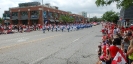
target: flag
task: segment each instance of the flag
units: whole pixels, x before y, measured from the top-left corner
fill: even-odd
[[[127,63],[126,58],[123,51],[119,49],[119,50],[114,58],[115,59],[113,59],[111,64],[123,64]]]
[[[45,21],[45,23],[46,25],[48,21]]]

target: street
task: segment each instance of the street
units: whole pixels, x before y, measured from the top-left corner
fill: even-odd
[[[42,33],[42,31],[38,31],[23,33],[19,33],[3,35],[0,35],[0,64],[96,64],[97,59],[98,61],[97,54],[98,46],[100,43],[98,42],[101,42],[102,33],[100,33],[100,31],[102,27],[101,25],[96,25],[98,26],[94,26],[91,28],[87,28],[76,31],[64,32],[59,31],[59,32],[51,32],[46,31],[46,33]]]

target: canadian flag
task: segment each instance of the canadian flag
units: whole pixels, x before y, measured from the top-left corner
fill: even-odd
[[[114,58],[115,59],[113,59],[111,64],[123,64],[127,63],[125,55],[123,51],[119,49],[119,50]]]

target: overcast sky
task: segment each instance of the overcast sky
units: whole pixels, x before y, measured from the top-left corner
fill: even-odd
[[[112,10],[116,12],[118,12],[121,10],[117,9],[116,10],[116,6],[115,3],[111,4],[110,6],[98,7],[95,5],[95,0],[43,0],[43,4],[48,3],[50,3],[51,6],[55,6],[59,7],[60,10],[69,11],[73,12],[71,13],[76,13],[77,14],[83,11],[87,12],[87,14],[88,18],[90,14],[90,17],[95,17],[93,16],[101,17],[103,13],[105,13],[107,11]],[[2,17],[2,15],[4,12],[4,10],[9,10],[9,8],[13,7],[17,7],[18,5],[18,3],[30,2],[35,1],[42,2],[42,0],[1,0],[0,9],[0,17]]]

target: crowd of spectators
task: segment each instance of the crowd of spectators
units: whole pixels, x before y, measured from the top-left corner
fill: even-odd
[[[103,35],[102,38],[102,42],[101,40],[100,45],[98,45],[99,50],[98,51],[98,56],[99,60],[98,60],[97,64],[129,64],[133,64],[133,33],[132,35],[133,31],[133,28],[131,27],[125,27],[119,26],[116,24],[108,22],[109,23],[102,23],[102,27],[101,31]],[[121,57],[117,58],[117,59],[116,63],[114,63],[114,60],[116,60],[117,55],[121,50]],[[124,57],[124,61],[122,60]]]

